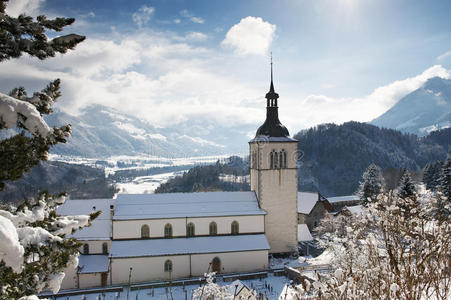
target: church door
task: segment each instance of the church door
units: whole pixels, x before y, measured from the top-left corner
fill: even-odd
[[[103,287],[107,286],[107,281],[108,273],[101,273],[101,286]]]
[[[220,273],[221,269],[221,263],[219,258],[217,257],[215,257],[212,262],[212,271],[217,273],[218,274]]]

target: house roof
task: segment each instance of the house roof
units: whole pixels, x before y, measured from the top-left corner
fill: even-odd
[[[299,242],[306,241],[312,241],[313,239],[313,238],[307,225],[305,224],[298,224],[298,240]]]
[[[200,192],[198,193],[175,193],[153,194],[119,194],[117,197],[113,220],[145,219],[176,218],[185,217],[222,216],[257,215],[263,215],[267,213],[259,207],[255,192]]]
[[[234,252],[247,251],[266,250],[271,249],[264,234],[258,234],[256,235],[242,235],[220,236],[213,236],[186,238],[160,239],[126,240],[120,241],[112,240],[110,254],[112,258],[143,257],[152,256],[175,255],[197,254],[210,253]]]
[[[358,201],[360,200],[359,196],[353,195],[347,195],[347,196],[329,197],[327,199],[330,203],[345,202],[354,201]]]
[[[91,226],[83,228],[68,236],[76,238],[79,240],[110,240],[110,205],[115,205],[115,199],[96,199],[74,200],[69,199],[62,205],[57,208],[56,212],[60,215],[88,215],[101,209],[102,213],[93,221]]]
[[[347,210],[352,214],[358,214],[362,213],[363,207],[362,205],[356,205],[354,206],[346,206],[342,209],[345,210],[345,209]]]
[[[109,262],[108,255],[80,255],[79,258],[79,269],[78,273],[80,274],[99,273],[108,272],[109,270]]]
[[[298,213],[309,214],[315,205],[318,200],[318,193],[306,192],[298,192],[298,199],[297,197],[298,205]]]

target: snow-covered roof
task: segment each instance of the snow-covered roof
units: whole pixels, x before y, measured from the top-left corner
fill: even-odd
[[[110,205],[114,205],[116,200],[114,199],[88,199],[84,200],[68,200],[62,205],[57,208],[56,213],[62,215],[88,215],[99,210],[103,211],[93,222],[91,226],[78,230],[73,234],[69,235],[69,237],[73,237],[79,240],[109,240],[111,227],[110,218]]]
[[[80,255],[79,258],[79,265],[78,263],[79,268],[80,268],[78,272],[80,274],[97,273],[109,272],[109,264],[108,255]]]
[[[225,286],[225,287],[230,294],[235,295],[239,295],[243,288],[245,288],[250,291],[249,287],[241,281],[242,280],[237,279],[230,284]]]
[[[357,214],[362,213],[363,207],[362,205],[357,205],[355,206],[347,206],[344,208],[342,209],[347,209],[350,213],[355,214]]]
[[[259,234],[255,235],[241,235],[219,236],[210,236],[187,238],[159,239],[127,240],[120,241],[116,240],[112,240],[110,255],[114,258],[139,257],[169,255],[181,255],[192,254],[213,253],[246,251],[257,250],[268,250],[270,247],[264,234]]]
[[[298,205],[298,213],[309,214],[315,205],[319,198],[318,193],[306,192],[298,192],[298,199],[297,197]]]
[[[298,224],[298,240],[299,242],[306,241],[312,241],[313,239],[307,225],[305,224]]]
[[[353,195],[347,195],[347,196],[329,197],[327,199],[330,203],[345,202],[353,201],[357,201],[360,200],[359,196]]]
[[[175,218],[186,217],[217,216],[259,215],[263,215],[267,213],[259,207],[258,202],[254,192],[201,192],[197,193],[175,193],[153,194],[118,194],[114,214],[114,220],[145,219]]]
[[[299,141],[290,137],[273,137],[261,135],[258,136],[249,141],[249,143],[258,142],[264,143],[265,142],[297,142]]]

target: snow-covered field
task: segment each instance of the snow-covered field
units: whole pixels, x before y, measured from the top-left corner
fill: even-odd
[[[142,176],[134,178],[132,181],[124,183],[116,183],[119,190],[119,193],[136,194],[153,193],[157,187],[161,184],[178,175],[179,175],[188,170],[183,170],[181,171],[164,173],[148,176]]]
[[[206,164],[212,164],[219,160],[222,161],[231,156],[232,154],[219,155],[215,156],[200,156],[176,158],[168,158],[149,155],[135,156],[128,156],[124,155],[120,156],[113,156],[106,158],[88,158],[72,156],[66,156],[50,154],[48,159],[55,161],[59,161],[68,163],[81,164],[97,167],[103,167],[107,176],[114,173],[119,170],[136,169],[145,169],[159,167],[193,165],[191,166]]]

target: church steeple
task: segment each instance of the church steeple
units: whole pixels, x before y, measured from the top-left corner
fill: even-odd
[[[256,136],[262,135],[272,137],[285,137],[289,136],[289,133],[285,126],[283,126],[279,120],[278,115],[278,105],[277,103],[279,96],[274,90],[273,77],[273,70],[272,53],[271,56],[271,77],[270,88],[269,92],[265,96],[267,100],[267,111],[266,120],[262,126],[257,130]]]

